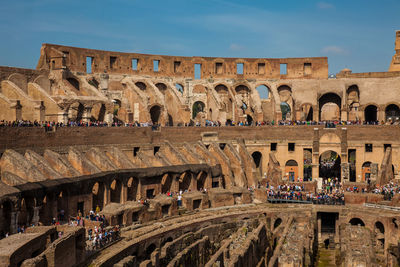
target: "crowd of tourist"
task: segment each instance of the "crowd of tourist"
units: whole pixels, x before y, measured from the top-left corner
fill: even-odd
[[[200,126],[211,127],[234,126],[275,126],[273,125],[282,126],[307,125],[315,126],[316,125],[322,125],[328,128],[334,128],[340,125],[344,126],[349,125],[399,125],[399,121],[389,121],[385,122],[373,121],[318,121],[320,122],[312,121],[288,120],[270,121],[255,121],[251,122],[247,121],[228,121],[224,124],[219,121],[206,120],[204,124],[198,122],[180,123],[175,126],[182,127]],[[158,130],[161,125],[157,123],[147,122],[143,122],[141,123],[137,122],[125,123],[121,121],[117,121],[110,123],[102,121],[89,121],[89,122],[69,120],[67,123],[51,121],[36,121],[22,120],[12,121],[0,120],[0,127],[39,127],[44,128],[47,130],[53,130],[54,128],[67,127],[150,127],[154,130]],[[167,122],[164,127],[169,127]]]
[[[114,242],[120,238],[120,231],[118,226],[104,228],[95,226],[93,229],[88,229],[88,239],[91,244],[89,247],[90,250],[96,250],[101,248],[105,246],[110,243]]]

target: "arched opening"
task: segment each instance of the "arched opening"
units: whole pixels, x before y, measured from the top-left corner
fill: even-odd
[[[359,90],[357,85],[351,85],[347,90],[347,98],[348,116],[348,120],[352,120],[351,121],[355,120],[359,120],[358,111],[359,105]]]
[[[341,99],[337,94],[333,93],[327,93],[320,97],[319,102],[319,120],[322,121],[340,120],[341,116],[340,111],[341,113]]]
[[[205,183],[207,178],[207,174],[208,173],[203,172],[199,173],[197,181],[197,190],[200,191],[205,188]]]
[[[166,89],[167,91],[167,86],[163,83],[158,83],[154,85],[163,93],[165,93]]]
[[[104,202],[104,184],[102,183],[97,182],[93,185],[92,190],[92,210],[95,211],[103,208]]]
[[[298,163],[294,160],[288,160],[285,165],[285,173],[288,178],[288,180],[292,182],[297,181],[298,177]]]
[[[303,180],[306,181],[311,181],[312,179],[312,149],[304,149],[303,154]]]
[[[277,218],[274,223],[274,227],[273,225],[274,229],[275,229],[281,225],[282,221],[282,219],[281,218]]]
[[[0,234],[0,238],[4,237],[6,233],[10,233],[11,228],[11,218],[12,206],[13,208],[12,202],[8,201],[6,201],[2,203],[2,219],[0,222],[1,229]]]
[[[179,190],[185,192],[187,190],[189,190],[191,179],[190,175],[189,174],[185,172],[186,173],[182,173],[179,179]]]
[[[291,118],[291,109],[288,103],[284,102],[281,102],[280,106],[282,115],[282,120],[288,120],[286,119],[290,120]]]
[[[312,105],[307,103],[308,104],[303,104],[301,107],[301,115],[300,120],[305,121],[312,121],[313,119],[313,109]]]
[[[151,118],[153,124],[158,124],[161,113],[161,107],[157,105],[153,106],[150,110],[150,114]]]
[[[34,214],[34,209],[33,209],[35,201],[31,198],[24,198],[21,200],[20,207],[20,213],[18,217],[18,225],[30,225]]]
[[[173,126],[174,125],[173,121],[173,117],[169,114],[168,115],[168,126]]]
[[[319,158],[319,177],[322,177],[323,179],[334,178],[338,178],[339,182],[341,179],[341,158],[336,152],[329,150],[321,154]]]
[[[365,108],[364,112],[365,120],[367,123],[373,123],[377,122],[377,107],[374,105],[369,105]]]
[[[192,111],[192,119],[195,119],[198,113],[200,112],[204,112],[205,108],[205,104],[201,101],[197,101],[193,104]]]
[[[385,110],[385,115],[386,121],[390,121],[389,120],[393,122],[397,120],[399,120],[400,116],[400,110],[398,106],[394,104],[391,104],[387,106]]]
[[[257,92],[258,91],[260,98],[261,99],[265,99],[265,100],[269,98],[269,91],[270,91],[268,87],[265,85],[260,85],[256,87]]]
[[[368,162],[364,162],[362,166],[362,177],[363,181],[365,181],[369,184],[370,184],[371,178],[371,162],[367,161]]]
[[[141,82],[136,82],[135,85],[140,89],[143,91],[146,90],[146,86],[147,87],[145,83]]]
[[[252,116],[248,115],[246,116],[247,124],[247,125],[251,126],[253,124],[253,120]]]
[[[129,201],[133,201],[137,200],[137,196],[138,186],[139,183],[138,178],[136,178],[130,177],[127,184],[128,189],[127,192],[128,190],[127,200]]]
[[[171,175],[167,174],[164,174],[163,178],[162,176],[161,184],[162,188],[161,189],[163,194],[165,194],[171,191],[172,179]]]
[[[236,93],[241,94],[246,94],[250,92],[250,90],[247,86],[243,85],[237,85],[235,89]]]
[[[118,115],[118,113],[122,105],[120,100],[119,99],[116,99],[112,100],[112,101],[114,105],[113,108],[113,113],[114,117],[117,117]]]
[[[74,78],[70,78],[72,77],[68,78],[67,77],[67,81],[77,90],[80,90],[80,86],[79,81]]]
[[[216,86],[215,89],[218,94],[228,94],[228,89],[225,85],[221,84],[220,84]]]
[[[356,225],[365,226],[365,223],[359,218],[353,218],[348,222],[352,225]]]
[[[176,83],[175,86],[178,92],[179,91],[183,96],[184,88],[181,84]]]
[[[376,248],[379,250],[383,250],[385,246],[385,232],[384,225],[379,221],[378,220],[375,224],[374,230],[376,238]]]
[[[149,258],[156,248],[156,245],[153,243],[151,244],[147,247],[145,252],[146,256],[146,258]]]
[[[110,194],[110,202],[119,203],[120,203],[121,199],[121,190],[122,186],[120,181],[118,179],[114,179],[116,180],[113,180],[110,186],[111,191]]]
[[[260,174],[262,177],[262,153],[258,151],[256,151],[252,153],[252,157],[255,164],[257,170]]]

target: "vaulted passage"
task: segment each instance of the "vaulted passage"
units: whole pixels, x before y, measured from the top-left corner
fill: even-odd
[[[370,105],[366,107],[364,111],[365,121],[369,123],[378,121],[377,120],[377,107],[374,105]]]
[[[321,154],[319,158],[319,176],[325,179],[331,178],[336,178],[341,179],[341,159],[339,155],[335,152],[330,150]]]
[[[327,93],[320,97],[319,102],[319,109],[320,111],[319,115],[319,119],[322,121],[339,120],[341,119],[341,99],[337,94],[333,93]]]
[[[155,124],[159,123],[159,121],[161,113],[161,107],[157,105],[155,106],[153,106],[150,110],[150,114],[152,123]]]

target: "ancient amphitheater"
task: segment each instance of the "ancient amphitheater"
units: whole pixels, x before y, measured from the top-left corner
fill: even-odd
[[[398,182],[400,175],[400,30],[396,33],[395,52],[388,72],[353,73],[348,68],[335,75],[328,75],[328,58],[216,58],[164,56],[103,51],[47,44],[43,44],[36,70],[0,66],[0,169],[0,266],[300,266],[400,266],[400,202]],[[377,193],[383,186],[390,189],[385,193]]]

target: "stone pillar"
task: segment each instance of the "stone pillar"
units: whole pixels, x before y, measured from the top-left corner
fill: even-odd
[[[317,224],[318,230],[317,228],[318,232],[318,242],[321,242],[322,236],[321,229],[322,231],[322,221],[320,215],[317,215]]]
[[[128,196],[128,189],[126,184],[122,183],[121,187],[120,202],[122,204],[126,203]]]
[[[197,190],[197,181],[195,177],[192,173],[188,174],[190,175],[190,181],[189,190],[193,191]]]
[[[33,211],[33,216],[31,222],[33,225],[37,225],[39,223],[40,217],[39,215],[40,209],[43,207],[39,206],[35,206],[34,208],[33,206],[34,213]]]
[[[350,172],[349,163],[345,162],[343,163],[341,163],[341,178],[342,182],[348,182],[349,180],[349,176]]]
[[[337,217],[335,221],[335,237],[334,239],[336,244],[338,244],[340,242],[339,233],[339,215],[337,215]]]
[[[171,191],[174,192],[179,192],[179,180],[176,178],[179,177],[175,174],[176,175],[172,175],[171,187]]]
[[[206,188],[208,190],[212,188],[212,180],[213,178],[210,173],[208,173],[204,184],[204,188]]]
[[[82,120],[85,122],[90,122],[92,107],[93,106],[85,106],[84,108],[83,117],[82,115]]]
[[[18,211],[11,212],[11,216],[10,231],[11,234],[17,233],[18,225],[18,217],[20,212],[19,211]]]
[[[319,177],[319,130],[318,128],[314,128],[313,137],[312,157],[312,178],[313,180]]]
[[[312,106],[313,110],[313,121],[319,121],[319,109],[318,105],[314,105]]]

